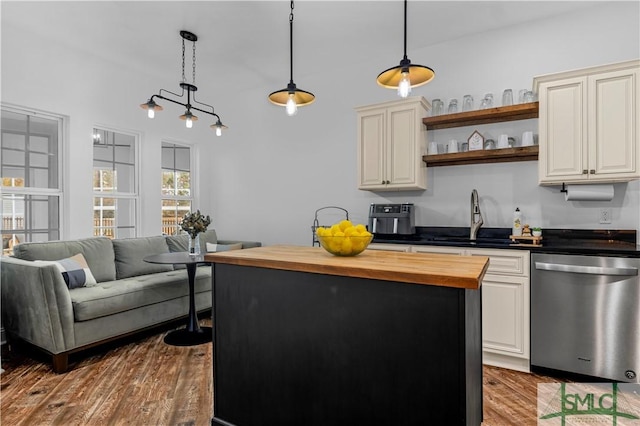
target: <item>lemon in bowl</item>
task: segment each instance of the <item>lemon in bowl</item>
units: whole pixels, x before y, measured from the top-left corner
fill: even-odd
[[[325,250],[334,255],[339,256],[356,256],[365,250],[374,236],[367,231],[365,226],[360,224],[354,226],[348,220],[344,220],[328,228],[321,227],[317,228],[316,233],[319,243]]]

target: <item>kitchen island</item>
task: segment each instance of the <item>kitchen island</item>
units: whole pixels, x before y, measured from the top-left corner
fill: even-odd
[[[213,267],[214,413],[212,424],[246,426],[267,424],[290,425],[365,424],[422,425],[427,424],[480,425],[482,417],[481,281],[488,266],[488,258],[434,254],[396,253],[367,250],[356,257],[336,257],[319,248],[291,246],[270,246],[237,251],[207,254],[205,258]]]

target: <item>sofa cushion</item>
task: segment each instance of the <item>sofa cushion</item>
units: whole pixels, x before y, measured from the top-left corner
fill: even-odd
[[[166,237],[167,243],[171,252],[185,252],[188,250],[189,238],[188,234],[184,233],[184,234],[169,236]],[[210,243],[214,244],[217,243],[217,235],[215,230],[211,229],[200,234],[200,239],[201,251],[202,253],[206,252],[206,243]]]
[[[165,236],[154,236],[152,237],[146,237],[119,239],[112,240],[115,256],[116,278],[120,279],[147,274],[170,271],[174,269],[172,265],[156,264],[145,262],[144,257],[155,254],[168,253],[169,249]]]
[[[182,234],[178,235],[166,236],[166,241],[170,252],[186,252],[188,248],[188,238],[189,238],[188,234]]]
[[[69,292],[73,306],[74,317],[75,321],[86,321],[154,304],[181,297],[187,297],[189,293],[188,277],[186,270],[177,270],[164,272],[133,277],[115,281],[99,283],[94,286],[73,289]],[[197,267],[194,290],[195,294],[211,290],[211,267]]]
[[[80,252],[72,257],[55,261],[45,261],[39,260],[34,262],[42,264],[54,264],[60,272],[68,288],[72,289],[86,286],[88,284],[96,284],[96,280],[92,274],[84,257]]]
[[[218,240],[216,232],[214,229],[210,229],[201,234],[200,235],[201,251],[202,253],[206,252],[206,243],[210,243],[214,244],[218,242]]]
[[[38,260],[46,260],[53,261],[70,257],[79,253],[83,254],[90,269],[97,282],[116,280],[116,266],[114,262],[114,248],[110,239],[106,237],[92,237],[92,238],[64,241],[32,242],[22,243],[14,246],[14,256],[21,259],[33,261]]]
[[[240,241],[239,243],[227,244],[218,244],[206,243],[207,251],[208,252],[221,252],[242,249],[243,245]]]

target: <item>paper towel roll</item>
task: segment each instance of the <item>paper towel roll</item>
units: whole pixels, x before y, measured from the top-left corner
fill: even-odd
[[[614,196],[614,188],[612,184],[584,184],[582,185],[566,185],[565,201],[611,201]]]

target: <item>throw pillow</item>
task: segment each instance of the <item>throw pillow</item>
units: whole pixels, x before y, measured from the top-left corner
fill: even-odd
[[[45,264],[52,264],[56,266],[60,272],[66,284],[69,289],[84,287],[88,284],[96,284],[96,280],[90,270],[86,260],[82,253],[79,253],[69,258],[53,261],[37,261],[38,263]]]
[[[207,252],[220,252],[234,250],[242,249],[242,243],[226,244],[214,244],[210,243],[206,243]]]

